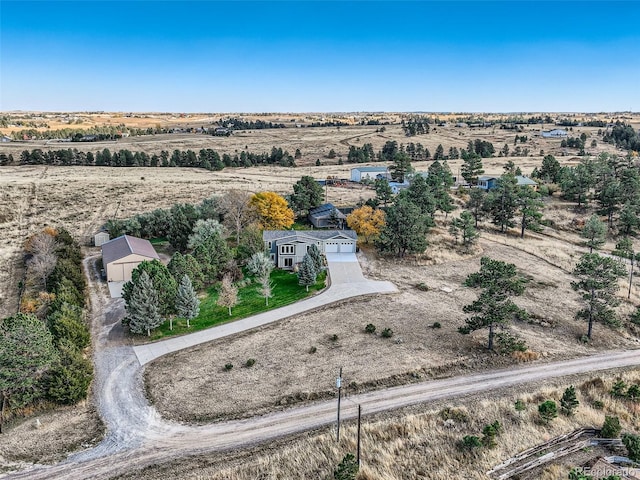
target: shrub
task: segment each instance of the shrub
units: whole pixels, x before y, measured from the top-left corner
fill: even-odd
[[[524,402],[520,399],[517,399],[515,403],[514,402],[514,407],[517,412],[521,412],[525,410],[526,410],[526,406]]]
[[[603,402],[599,400],[595,400],[592,404],[594,409],[598,410],[602,410],[604,407],[604,402]]]
[[[600,438],[618,438],[622,429],[620,422],[618,417],[612,416],[605,416],[605,420],[602,427],[600,434]]]
[[[245,367],[249,368],[250,367],[254,366],[254,365],[256,362],[256,360],[252,358],[249,358],[245,363]]]
[[[614,397],[615,398],[621,398],[626,396],[625,390],[627,389],[627,385],[626,384],[623,380],[620,379],[615,382],[610,391],[610,395]]]
[[[356,476],[358,472],[359,468],[358,464],[354,455],[349,453],[345,455],[334,471],[334,480],[355,480]]]
[[[384,338],[390,338],[393,336],[393,332],[392,329],[388,328],[386,328],[381,332],[381,336]]]
[[[453,420],[458,423],[464,423],[468,422],[469,418],[468,414],[464,410],[457,408],[446,407],[439,412],[439,416],[444,420]]]
[[[483,433],[482,444],[490,448],[492,448],[496,446],[495,438],[501,433],[502,429],[501,423],[497,420],[491,424],[484,426],[482,433]]]
[[[333,334],[330,336],[330,340],[333,342],[337,342],[338,340],[338,336],[337,334]]]
[[[628,458],[635,462],[640,462],[640,436],[632,434],[625,434],[622,436],[622,440],[627,450],[627,454]]]
[[[628,391],[627,389],[626,397],[635,402],[639,401],[640,399],[640,385],[636,384],[629,386]]]
[[[497,334],[496,335],[496,351],[503,355],[507,355],[517,351],[523,352],[527,350],[526,342],[515,335],[509,332],[502,332]]]
[[[633,324],[640,325],[640,307],[638,307],[634,313],[630,316],[630,320]]]
[[[370,334],[374,334],[376,330],[376,326],[370,323],[365,326],[365,332]]]
[[[557,406],[556,402],[551,400],[547,400],[538,406],[538,412],[541,419],[546,425],[552,420],[557,417]]]
[[[423,282],[421,282],[415,285],[416,290],[417,289],[423,291],[429,291],[429,287]]]
[[[309,352],[311,354],[313,354],[317,352],[317,348],[315,346],[311,346],[313,347],[310,347]]]
[[[227,363],[226,365],[225,363],[224,369],[228,371],[232,369],[233,368],[233,364],[231,363]]]
[[[458,445],[461,450],[473,450],[482,446],[482,443],[479,437],[475,436],[467,435],[462,438]]]
[[[439,322],[434,322],[431,326],[431,328],[436,329],[440,329],[441,327],[441,323]]]

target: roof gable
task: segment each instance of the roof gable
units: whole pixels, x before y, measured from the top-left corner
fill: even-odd
[[[283,231],[271,230],[267,230],[263,231],[263,241],[275,241],[277,242],[284,239],[305,238],[312,242],[325,240],[329,239],[340,238],[355,240],[357,239],[357,234],[352,230],[343,230],[287,230]]]
[[[132,254],[143,256],[152,259],[159,259],[160,258],[151,244],[148,240],[143,239],[126,235],[123,235],[107,242],[101,246],[104,265],[120,259]]]

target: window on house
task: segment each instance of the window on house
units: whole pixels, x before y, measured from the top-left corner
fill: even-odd
[[[285,258],[284,261],[284,266],[287,267],[292,267],[293,265],[293,258]]]
[[[268,248],[270,251],[272,247],[272,243],[270,240],[268,243]]]
[[[295,250],[293,249],[295,249],[294,245],[282,245],[281,248],[280,253],[283,254],[294,254]]]

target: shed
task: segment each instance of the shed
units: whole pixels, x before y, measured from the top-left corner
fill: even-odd
[[[562,129],[552,129],[554,130],[547,131],[543,131],[541,135],[545,138],[550,138],[565,137],[568,135],[566,130]]]
[[[108,232],[104,231],[101,231],[94,235],[94,246],[101,246],[110,240],[110,237]]]
[[[309,211],[309,221],[317,228],[342,228],[346,219],[345,215],[331,203],[327,203]]]
[[[387,167],[359,167],[351,169],[351,181],[356,182],[360,182],[366,179],[370,180],[374,180],[379,176],[386,177],[387,171]]]
[[[108,282],[125,282],[130,281],[132,272],[142,261],[159,260],[160,258],[149,241],[135,237],[124,235],[107,242],[102,245],[102,253],[103,265],[106,272]]]

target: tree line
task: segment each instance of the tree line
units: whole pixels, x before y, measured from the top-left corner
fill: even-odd
[[[61,404],[73,404],[86,398],[93,374],[93,365],[89,359],[87,350],[90,345],[90,335],[85,316],[86,296],[86,285],[82,267],[82,256],[79,245],[66,230],[47,228],[28,239],[25,247],[26,271],[19,313],[0,321],[0,432],[9,412],[45,401]]]
[[[94,166],[125,167],[186,167],[201,168],[209,170],[221,170],[226,167],[248,167],[260,165],[276,165],[288,167],[295,167],[295,161],[288,151],[279,148],[273,147],[270,153],[255,153],[244,151],[234,155],[224,154],[220,155],[217,151],[210,149],[202,149],[198,152],[191,150],[174,150],[170,152],[164,150],[159,153],[150,154],[140,151],[133,152],[127,149],[111,152],[108,148],[95,152],[86,152],[70,148],[43,152],[41,149],[25,150],[20,154],[19,165]],[[14,161],[11,155],[0,154],[0,164],[10,164]]]

